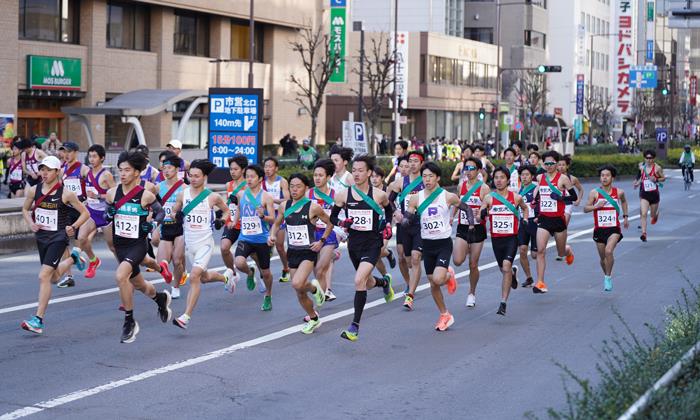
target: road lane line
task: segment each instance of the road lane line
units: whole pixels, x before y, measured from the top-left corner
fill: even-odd
[[[120,387],[145,380],[156,376],[196,365],[219,358],[237,351],[280,339],[300,332],[299,324],[243,342],[239,343],[192,358],[182,361],[173,363],[154,369],[145,371],[120,380],[112,381],[106,384],[73,392],[56,398],[40,402],[2,415],[0,420],[17,419],[41,412],[47,409],[54,408]],[[354,314],[354,308],[349,308],[320,318],[322,322],[329,322]],[[366,304],[364,309],[369,309],[386,303],[382,297]],[[594,228],[590,228],[571,234],[569,238],[574,239],[592,232]],[[478,267],[481,271],[498,265],[495,261]],[[429,283],[418,286],[416,292],[425,290],[429,288]],[[469,275],[469,269],[457,274],[458,279]],[[555,242],[549,241],[547,248],[555,247]],[[403,296],[403,291],[396,294],[395,300]],[[637,215],[630,218],[631,221],[641,216]]]

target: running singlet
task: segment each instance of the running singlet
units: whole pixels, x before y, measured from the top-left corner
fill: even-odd
[[[184,184],[178,187],[168,198],[162,205],[165,215],[163,222],[163,224],[171,224],[175,223],[175,220],[173,212],[173,208],[176,203],[178,194],[183,191]],[[172,186],[168,186],[167,181],[163,181],[158,184],[159,197],[163,198],[168,192]],[[184,202],[184,196],[183,199]]]
[[[82,163],[75,164],[75,162],[69,165],[67,163],[64,168],[63,183],[64,187],[78,196],[79,200],[84,201],[85,197],[84,186],[85,186],[85,182],[81,176],[82,168]]]
[[[39,226],[40,230],[35,233],[38,242],[46,243],[68,241],[68,237],[65,228],[69,223],[69,217],[68,206],[62,201],[63,190],[63,186],[59,186],[53,194],[46,197],[33,211],[34,222]],[[43,183],[37,184],[34,196],[34,204],[43,195],[42,191]]]
[[[450,222],[451,217],[450,212],[450,207],[446,201],[446,192],[442,191],[424,210],[420,215],[420,220],[421,238],[431,240],[445,239],[451,237],[452,229]],[[422,203],[429,197],[425,194],[425,190],[418,191],[418,203]]]
[[[9,180],[10,184],[21,184],[23,180],[23,174],[22,163],[21,159],[13,157],[8,161],[9,173]]]
[[[347,189],[347,197],[345,209],[347,216],[353,220],[353,223],[348,230],[348,239],[350,244],[359,244],[381,242],[382,238],[380,234],[380,216],[370,205],[363,200],[356,198],[357,194],[352,187]],[[373,194],[374,188],[370,188],[367,195],[373,199]]]
[[[284,218],[287,228],[287,234],[288,248],[298,250],[306,250],[310,249],[311,242],[315,240],[315,225],[310,220],[309,211],[312,201],[308,200],[299,210],[290,214]],[[292,200],[287,200],[284,211],[292,207]]]
[[[254,198],[252,203],[248,196],[253,193],[244,192],[241,198],[239,207],[241,220],[241,232],[239,240],[251,243],[262,244],[266,244],[268,239],[269,229],[268,223],[258,216],[257,208],[262,206],[261,202],[263,191],[261,190]]]
[[[508,190],[512,192],[517,192],[519,191],[521,182],[520,183],[519,173],[517,169],[517,166],[515,164],[509,169],[510,173],[510,176],[509,181]]]
[[[475,220],[480,211],[480,208],[482,204],[481,195],[480,197],[482,186],[478,187],[465,202],[469,206],[473,213]],[[469,224],[467,217],[467,215],[463,210],[459,210],[459,224],[462,225],[468,226]],[[462,186],[460,193],[461,198],[468,193],[471,188],[468,188],[466,181]],[[485,226],[486,220],[481,220],[480,224]]]
[[[348,178],[350,177],[350,173],[346,170],[341,177],[336,174],[334,174],[331,178],[329,182],[331,188],[337,191],[341,190],[350,186],[348,182]]]
[[[311,200],[315,200],[322,208],[327,215],[330,216],[334,203],[331,199],[331,201],[329,204],[325,199],[321,197],[316,195],[313,187],[309,191],[308,196]],[[326,229],[326,224],[319,218],[316,223],[316,229],[321,231]],[[331,188],[328,195],[332,199],[335,197],[335,189]]]
[[[489,212],[490,226],[490,233],[492,238],[507,237],[518,235],[518,215],[511,210],[511,209],[492,194],[492,205]],[[514,194],[512,191],[508,191],[507,197],[504,198],[512,205],[515,206]]]
[[[547,174],[543,174],[539,184],[540,204],[540,215],[548,217],[557,217],[564,218],[565,209],[565,205],[563,201],[559,201],[551,198],[552,191],[547,182]],[[556,187],[561,176],[561,174],[557,172],[553,179],[549,182]]]
[[[400,195],[404,195],[404,200],[400,203],[402,212],[404,212],[407,210],[410,200],[411,196],[415,194],[424,189],[424,185],[422,180],[409,191],[406,194],[406,191],[411,185],[415,180],[411,181],[410,176],[411,175],[403,177],[402,194]],[[422,179],[419,175],[416,179]]]
[[[86,192],[91,192],[98,195],[98,198],[87,198],[86,201],[87,206],[92,209],[98,211],[105,211],[107,206],[105,200],[99,197],[100,195],[104,195],[108,192],[100,186],[99,182],[101,175],[105,172],[106,168],[102,168],[95,177],[92,172],[90,169],[85,180],[85,186]]]
[[[190,244],[208,240],[213,237],[212,227],[213,219],[212,209],[209,203],[209,199],[205,198],[198,203],[184,218],[183,222],[184,226],[185,241]],[[197,196],[192,196],[191,187],[188,187],[183,190],[183,209],[187,207],[192,200]]]
[[[617,210],[609,201],[598,192],[597,193],[597,200],[606,203],[603,207],[594,210],[593,214],[595,226],[595,229],[620,227],[619,216],[618,218]],[[613,187],[609,195],[617,205],[619,209],[621,205],[619,199],[617,188]]]
[[[238,211],[238,200],[237,195],[239,191],[245,188],[246,182],[247,181],[243,181],[234,188],[234,181],[229,181],[226,185],[227,199],[227,203],[229,210],[230,214],[227,223],[234,219]],[[233,229],[240,230],[241,226],[241,219],[239,218]],[[231,195],[234,195],[234,198],[232,199]]]
[[[141,190],[119,208],[114,216],[113,229],[113,242],[115,246],[126,247],[133,246],[147,240],[148,233],[144,230],[143,226],[147,224],[148,211],[141,206],[142,197],[145,190]],[[124,195],[121,184],[119,185],[114,196],[114,204],[118,203]]]
[[[523,201],[524,201],[528,208],[528,220],[535,218],[535,212],[534,203],[536,187],[534,183],[532,183],[527,186],[520,187],[519,194],[523,197]]]
[[[146,168],[142,171],[140,175],[140,179],[145,181],[152,182],[154,172],[157,171],[152,165],[148,164]]]
[[[656,165],[652,165],[652,169],[648,174],[646,170],[646,165],[643,165],[641,173],[642,173],[641,179],[643,191],[648,192],[656,192],[658,189],[658,183],[648,178],[650,177],[657,177],[655,170]]]
[[[267,191],[271,196],[272,194],[273,199],[283,199],[283,194],[281,184],[282,177],[278,175],[272,183],[264,179],[262,184],[263,190]],[[274,203],[275,211],[279,208],[279,203]]]
[[[28,171],[38,175],[38,168],[39,162],[36,158],[36,150],[34,150],[31,156],[27,156],[25,159],[25,163]]]

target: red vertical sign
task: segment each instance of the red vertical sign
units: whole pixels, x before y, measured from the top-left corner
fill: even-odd
[[[697,89],[698,85],[698,80],[697,76],[691,76],[690,78],[689,89],[689,97],[690,105],[695,106],[696,104]]]

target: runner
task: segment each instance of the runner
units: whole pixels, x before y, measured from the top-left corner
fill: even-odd
[[[188,184],[187,176],[187,172],[190,166],[190,162],[189,162],[182,157],[182,144],[178,139],[173,139],[165,146],[168,150],[174,153],[182,160],[182,164],[178,170],[178,178],[183,180]]]
[[[517,268],[513,264],[518,248],[518,231],[520,217],[522,213],[522,219],[527,220],[529,216],[529,211],[528,207],[520,195],[509,190],[510,170],[500,165],[493,171],[495,190],[484,198],[478,219],[485,219],[488,213],[491,239],[495,258],[503,276],[502,283],[501,300],[497,314],[505,316],[507,302],[511,288],[516,289],[518,285],[517,278]]]
[[[546,172],[544,168],[542,167],[541,162],[541,156],[538,152],[533,150],[534,151],[530,151],[528,158],[528,164],[536,168],[536,175],[544,174]]]
[[[142,180],[150,182],[154,184],[158,183],[157,179],[159,172],[155,167],[150,164],[149,149],[146,145],[138,145],[133,151],[141,153],[147,158],[147,164],[146,168],[141,172],[140,177]]]
[[[504,153],[505,167],[510,171],[508,190],[514,192],[518,192],[520,189],[520,182],[518,170],[518,166],[515,162],[516,153],[514,149],[510,148],[505,148]]]
[[[375,166],[370,177],[370,183],[373,187],[386,192],[386,187],[383,182],[386,175],[385,171],[379,166]],[[394,269],[396,265],[396,260],[393,251],[388,248],[389,240],[385,239],[380,256],[387,258],[391,269]],[[389,274],[381,258],[377,262],[376,268],[383,277]]]
[[[26,181],[29,186],[36,186],[42,179],[38,169],[39,162],[42,162],[47,155],[43,151],[38,149],[35,140],[31,139],[31,140],[24,139],[23,143],[25,148],[22,155],[24,170],[26,174]]]
[[[275,213],[277,213],[281,202],[289,199],[289,186],[287,180],[278,175],[279,169],[279,161],[273,157],[269,157],[264,160],[264,165],[265,177],[262,184],[262,188],[273,198]],[[284,247],[285,227],[283,224],[277,232],[278,236],[275,241],[276,245],[276,249],[282,264],[282,273],[279,282],[285,283],[290,281],[289,268],[286,252]]]
[[[247,288],[251,291],[255,289],[255,269],[247,264],[246,259],[254,254],[257,258],[257,267],[260,269],[266,290],[261,308],[262,312],[272,310],[271,300],[272,278],[270,267],[271,248],[267,243],[270,224],[274,222],[275,218],[274,204],[272,196],[268,193],[262,190],[262,184],[264,177],[264,170],[258,165],[250,165],[244,171],[247,188],[238,192],[238,209],[233,220],[233,225],[237,224],[239,217],[241,222],[241,233],[239,237],[234,260],[236,268],[247,276]]]
[[[557,170],[561,173],[568,176],[571,181],[573,186],[577,189],[578,199],[572,203],[566,205],[565,210],[565,218],[567,227],[568,227],[574,207],[579,205],[584,195],[584,191],[583,187],[578,178],[574,176],[569,173],[571,165],[572,160],[570,155],[566,154],[567,155],[560,156],[559,160],[557,164]]]
[[[424,189],[421,173],[421,167],[424,161],[424,155],[418,151],[412,151],[408,153],[409,175],[404,177],[397,177],[393,183],[388,187],[390,201],[392,202],[398,197],[399,205],[394,214],[394,219],[402,225],[400,231],[402,237],[397,237],[397,242],[401,242],[403,249],[403,254],[399,256],[404,258],[410,267],[409,274],[408,291],[405,296],[403,305],[407,310],[412,310],[414,305],[414,296],[421,277],[421,269],[422,247],[420,222],[417,217],[403,222],[408,208],[408,204],[411,197]]]
[[[479,175],[479,180],[486,182],[490,179],[491,174],[495,167],[488,157],[485,156],[485,150],[484,145],[478,144],[473,147],[473,155],[481,161],[482,167],[481,171]]]
[[[95,144],[88,149],[88,158],[90,165],[85,178],[86,206],[90,214],[90,218],[79,231],[78,236],[78,243],[80,248],[88,255],[89,261],[85,274],[85,278],[94,278],[97,268],[101,266],[101,261],[95,254],[92,247],[92,242],[99,227],[105,229],[105,236],[111,236],[111,226],[105,217],[105,213],[107,206],[105,200],[107,192],[116,185],[112,175],[103,165],[106,154],[105,148],[101,145]]]
[[[660,194],[659,189],[666,178],[663,172],[663,168],[655,162],[656,154],[653,150],[646,150],[644,154],[645,161],[639,165],[639,171],[634,184],[634,188],[639,188],[641,225],[642,233],[640,238],[643,242],[647,242],[647,215],[651,210],[651,223],[653,226],[657,222],[659,215]]]
[[[403,140],[399,140],[394,143],[394,156],[392,159],[392,168],[389,174],[385,179],[385,183],[388,184],[392,183],[398,171],[399,159],[405,156],[407,156],[407,152],[409,147],[408,142]],[[351,159],[347,159],[348,161]]]
[[[34,187],[29,187],[22,209],[23,217],[35,234],[40,258],[41,268],[39,272],[39,291],[36,315],[20,324],[22,329],[39,334],[43,333],[44,326],[43,322],[51,295],[51,284],[57,282],[65,271],[81,258],[78,252],[71,252],[71,257],[61,261],[62,256],[69,244],[69,239],[90,216],[87,210],[72,192],[65,188],[59,181],[59,173],[61,164],[58,158],[51,156],[44,158],[38,167],[41,177],[41,182]],[[69,205],[78,211],[79,217],[71,224],[68,217],[68,211]]]
[[[394,294],[390,279],[380,279],[371,275],[379,258],[384,239],[389,239],[392,233],[390,224],[386,219],[386,215],[393,214],[393,208],[385,192],[370,186],[369,181],[371,170],[375,165],[375,160],[373,156],[364,155],[353,158],[352,172],[355,185],[338,192],[335,197],[335,203],[331,216],[331,223],[348,229],[348,253],[356,271],[354,277],[355,289],[353,321],[349,327],[341,333],[341,337],[350,341],[356,341],[358,338],[360,321],[367,298],[367,290],[376,287],[382,287],[386,303],[393,300]],[[347,218],[338,224],[338,216],[343,208],[346,212]]]
[[[431,288],[431,293],[441,315],[434,328],[439,331],[446,331],[454,322],[454,318],[447,310],[441,288],[445,283],[449,294],[455,294],[457,284],[454,271],[449,265],[453,245],[451,240],[452,228],[450,207],[459,207],[466,213],[469,227],[474,228],[474,218],[468,205],[460,200],[457,195],[443,190],[439,185],[441,170],[439,166],[433,162],[427,162],[421,166],[421,177],[424,188],[410,197],[407,209],[407,218],[412,219],[419,219],[420,233],[423,246],[423,263]]]
[[[537,268],[538,280],[533,289],[533,293],[544,293],[548,292],[544,279],[546,264],[546,253],[547,243],[551,236],[554,236],[559,257],[565,257],[567,264],[571,265],[574,261],[573,249],[567,244],[567,228],[564,215],[565,205],[576,201],[578,197],[576,191],[568,177],[558,172],[556,166],[560,156],[556,151],[548,151],[543,154],[545,174],[537,176],[539,205],[537,239]],[[568,191],[568,195],[564,196],[563,191]]]
[[[623,190],[612,186],[618,170],[610,164],[602,166],[598,170],[601,186],[589,193],[588,201],[584,209],[585,213],[593,212],[595,226],[593,236],[600,258],[600,264],[604,274],[604,291],[612,291],[613,287],[612,278],[612,270],[614,262],[614,250],[623,237],[620,226],[620,216],[622,216],[624,228],[628,229],[629,225],[628,216],[628,204]]]
[[[165,218],[159,228],[159,244],[157,252],[157,260],[166,263],[172,261],[174,277],[180,281],[171,282],[171,297],[177,300],[180,296],[180,284],[185,274],[185,239],[182,225],[183,221],[178,219],[174,210],[178,197],[184,189],[184,181],[178,178],[177,173],[181,163],[181,159],[171,152],[165,152],[161,165],[165,179],[158,184],[158,194],[165,212]]]
[[[268,245],[274,245],[281,225],[286,224],[289,263],[291,271],[292,285],[296,292],[300,304],[307,314],[308,320],[300,332],[311,335],[321,324],[318,313],[314,309],[313,303],[319,308],[325,303],[324,289],[316,278],[309,283],[308,278],[314,268],[320,252],[332,234],[333,226],[328,215],[322,207],[307,197],[307,190],[310,186],[310,182],[305,175],[297,173],[290,175],[289,184],[291,199],[282,202],[276,219],[269,232]],[[316,234],[319,220],[324,224],[323,232],[319,238]],[[314,303],[309,299],[309,292],[313,295]],[[324,194],[320,197],[324,197],[331,198]]]
[[[521,266],[526,276],[526,280],[520,285],[525,288],[530,287],[534,284],[528,256],[528,249],[531,254],[532,260],[536,259],[537,247],[537,226],[536,219],[539,210],[535,204],[535,202],[538,192],[537,187],[533,181],[535,179],[537,171],[534,166],[528,165],[522,165],[519,170],[521,183],[521,187],[518,193],[522,198],[528,207],[528,218],[526,219],[521,214],[521,223],[518,230],[518,240]]]
[[[333,152],[330,157],[335,166],[335,171],[333,176],[329,182],[332,189],[339,191],[347,188],[353,184],[353,179],[351,175],[347,170],[348,163],[353,157],[353,149],[343,147]]]
[[[159,317],[164,324],[171,319],[172,313],[170,307],[171,297],[167,290],[159,293],[152,284],[144,279],[138,266],[146,255],[148,246],[147,236],[152,227],[151,223],[147,222],[148,208],[152,209],[156,219],[162,221],[164,213],[154,194],[140,186],[140,173],[145,167],[147,163],[144,154],[123,152],[119,157],[118,162],[120,184],[108,191],[106,200],[108,204],[106,215],[113,220],[113,242],[119,264],[116,273],[116,280],[125,314],[121,342],[130,343],[134,341],[140,329],[133,315],[133,290],[136,289],[154,300],[157,305]]]
[[[476,303],[476,288],[480,278],[479,261],[487,235],[486,230],[486,221],[482,220],[470,229],[469,218],[475,218],[480,210],[483,200],[490,192],[490,187],[478,178],[482,171],[481,161],[478,157],[472,156],[465,161],[466,179],[460,188],[461,201],[467,203],[471,212],[459,210],[459,217],[456,238],[454,242],[453,261],[455,265],[460,266],[465,262],[467,256],[469,256],[469,291],[466,302],[466,307],[473,308]]]
[[[511,147],[515,152],[515,156],[514,161],[515,164],[518,169],[526,163],[526,160],[522,154],[522,148],[523,144],[521,141],[517,140],[512,142]]]
[[[172,209],[177,217],[181,217],[184,233],[185,250],[190,268],[189,280],[190,284],[185,312],[179,317],[172,320],[173,324],[181,329],[187,329],[201,292],[202,283],[220,282],[224,283],[224,289],[233,295],[235,291],[235,283],[237,279],[233,270],[227,268],[223,275],[207,268],[214,250],[213,227],[219,230],[229,218],[229,210],[227,205],[219,194],[214,194],[206,187],[208,176],[216,167],[213,163],[206,159],[196,159],[190,163],[188,178],[191,184],[178,193],[176,201]],[[213,211],[214,207],[222,212],[222,217],[213,221]],[[179,165],[173,165],[173,172]],[[234,225],[229,222],[230,228]]]
[[[24,190],[26,186],[25,177],[25,172],[23,168],[22,155],[23,144],[24,142],[21,138],[15,137],[12,143],[11,151],[12,155],[7,163],[9,184],[9,191],[7,197],[9,198],[24,197]]]
[[[451,180],[457,182],[459,186],[463,183],[466,178],[465,164],[466,160],[472,156],[473,150],[470,145],[466,145],[462,151],[461,161],[456,165],[451,177]]]
[[[226,199],[229,210],[229,218],[222,234],[220,248],[222,259],[226,267],[235,271],[234,263],[234,259],[231,248],[235,242],[239,239],[241,223],[240,217],[237,222],[233,227],[229,228],[230,223],[235,217],[238,207],[238,193],[244,189],[247,185],[244,177],[244,172],[248,164],[248,159],[242,155],[236,155],[228,159],[229,171],[232,180],[226,184]]]
[[[396,227],[396,254],[398,257],[398,262],[399,268],[405,283],[405,287],[404,294],[408,294],[410,286],[410,271],[411,267],[410,262],[410,258],[408,261],[404,256],[404,248],[401,239],[403,236],[403,227],[396,219],[396,214],[392,215],[392,219]],[[403,179],[405,177],[409,176],[410,170],[410,166],[408,162],[408,156],[404,155],[398,159],[398,172],[395,178]],[[392,203],[393,208],[401,208],[397,197]],[[387,191],[388,186],[382,190]]]

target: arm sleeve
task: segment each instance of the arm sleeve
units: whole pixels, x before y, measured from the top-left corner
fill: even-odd
[[[640,179],[642,175],[641,170],[638,170],[637,174],[635,178],[635,180],[638,180],[636,181],[640,180]]]
[[[337,226],[339,221],[338,218],[339,214],[342,209],[342,207],[338,207],[337,205],[334,205],[331,212],[330,219],[331,223],[336,226]]]
[[[385,218],[387,221],[387,222],[391,221],[391,218],[395,210],[395,208],[393,202],[394,201],[389,200],[389,204],[388,205],[384,207],[385,214]]]
[[[469,226],[470,225],[474,225],[475,223],[473,211],[471,209],[468,205],[468,204],[460,200],[460,204],[458,206],[459,209],[463,211],[466,214]]]
[[[398,197],[398,193],[397,192],[392,190],[389,195],[389,198],[388,198],[391,203],[393,203],[395,202],[397,197]]]
[[[563,196],[563,201],[567,204],[571,204],[577,200],[578,198],[576,190],[574,187],[573,187],[568,190],[568,195],[564,197]]]
[[[153,213],[153,218],[157,223],[161,224],[163,221],[165,217],[165,212],[163,208],[158,200],[155,200],[151,205],[151,209]]]

